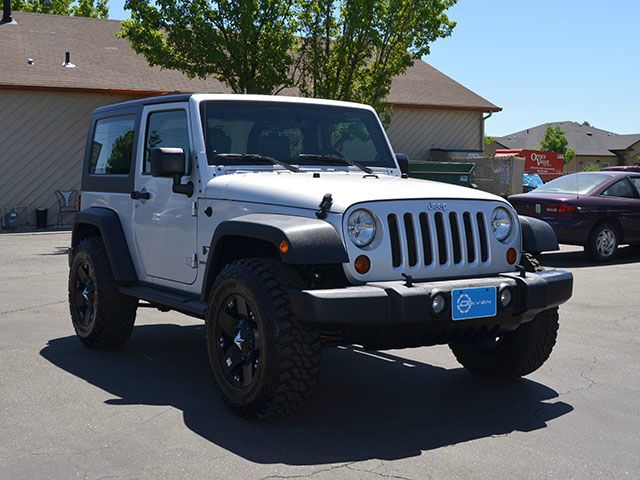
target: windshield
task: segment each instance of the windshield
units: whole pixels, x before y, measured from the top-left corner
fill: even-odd
[[[217,154],[252,154],[269,157],[289,164],[305,166],[312,165],[322,165],[349,166],[343,159],[368,167],[397,168],[394,160],[375,114],[367,110],[344,107],[277,102],[223,101],[206,101],[204,108],[204,131],[209,165],[244,165],[256,163],[246,156]]]
[[[539,187],[534,191],[537,193],[557,193],[583,195],[588,193],[597,186],[610,178],[608,175],[596,173],[574,173],[557,178]]]

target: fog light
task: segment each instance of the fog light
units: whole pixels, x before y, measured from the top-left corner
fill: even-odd
[[[505,308],[509,306],[512,300],[512,294],[510,289],[506,288],[500,292],[500,301],[501,305]]]
[[[432,310],[435,314],[439,314],[443,312],[446,307],[446,301],[443,295],[441,294],[437,294],[432,298],[432,302],[431,306]]]
[[[360,274],[365,274],[369,271],[371,266],[371,262],[369,258],[365,255],[361,255],[356,258],[356,259],[354,263],[355,270]]]
[[[506,259],[508,263],[512,265],[516,262],[517,258],[517,253],[515,249],[510,247],[507,251],[506,255]]]

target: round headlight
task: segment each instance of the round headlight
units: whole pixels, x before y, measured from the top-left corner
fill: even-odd
[[[361,209],[357,209],[350,214],[348,218],[347,228],[349,237],[354,244],[359,247],[364,247],[372,242],[376,233],[376,223],[373,214],[367,210]]]
[[[497,207],[493,212],[491,222],[491,227],[496,237],[499,241],[503,241],[507,239],[511,232],[512,228],[512,217],[508,210],[502,207]]]

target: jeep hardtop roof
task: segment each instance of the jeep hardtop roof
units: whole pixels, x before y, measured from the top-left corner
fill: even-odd
[[[201,101],[207,100],[230,101],[258,101],[288,103],[300,103],[320,105],[335,106],[373,110],[373,108],[367,105],[357,103],[304,97],[238,94],[214,94],[186,93],[184,94],[170,94],[144,98],[135,100],[131,100],[103,106],[95,109],[94,114],[101,114],[115,110],[128,109],[162,103],[187,102],[193,97]]]

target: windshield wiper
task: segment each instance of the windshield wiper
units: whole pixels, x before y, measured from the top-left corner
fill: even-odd
[[[293,172],[298,172],[301,170],[295,166],[285,162],[281,161],[269,156],[259,154],[247,153],[218,153],[215,155],[219,158],[226,159],[250,160],[257,161],[264,161],[269,162],[276,165],[279,165]]]
[[[372,169],[361,164],[345,158],[341,156],[337,155],[312,154],[308,153],[300,153],[298,158],[304,159],[317,160],[321,160],[338,161],[343,163],[349,165],[356,167],[368,174],[374,173]]]

